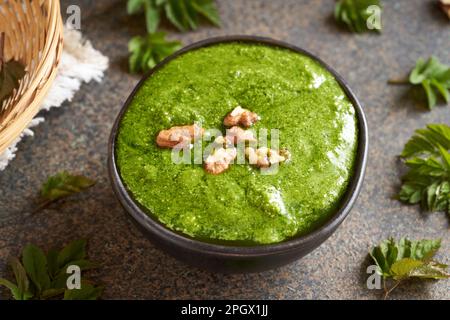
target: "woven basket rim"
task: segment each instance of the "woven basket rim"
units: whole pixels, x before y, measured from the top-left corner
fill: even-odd
[[[21,92],[17,92],[12,98],[9,98],[1,112],[2,112],[0,123],[0,153],[4,152],[21,134],[40,110],[41,105],[48,92],[57,73],[57,68],[59,64],[63,46],[63,27],[59,0],[41,0],[37,3],[29,5],[29,1],[25,1],[25,10],[30,10],[28,17],[31,13],[36,14],[35,10],[37,5],[42,12],[41,21],[34,21],[32,16],[28,26],[24,25],[24,21],[18,19],[24,19],[25,14],[18,9],[15,13],[16,22],[21,28],[15,32],[24,32],[29,28],[45,28],[37,30],[37,38],[29,40],[35,42],[39,41],[44,46],[38,48],[38,56],[31,57],[29,52],[22,52],[25,57],[27,55],[32,58],[31,63],[36,62],[34,69],[30,70],[30,61],[26,62],[27,73],[22,81],[27,83],[26,87],[18,86]],[[6,3],[0,3],[0,6],[11,6],[17,9],[18,0],[12,0]],[[34,44],[30,42],[30,47]]]

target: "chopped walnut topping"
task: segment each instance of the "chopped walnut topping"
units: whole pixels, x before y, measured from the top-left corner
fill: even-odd
[[[204,163],[204,167],[206,171],[212,174],[217,175],[227,170],[232,162],[233,162],[237,155],[237,151],[235,147],[227,148],[222,148],[217,149],[210,155],[206,159]]]
[[[269,167],[273,164],[285,162],[289,158],[289,154],[287,150],[282,151],[278,152],[278,151],[265,147],[261,147],[257,149],[252,148],[247,146],[246,151],[246,155],[248,158],[250,164],[255,165],[260,168],[265,168]]]
[[[227,136],[218,136],[214,141],[215,144],[220,145],[221,145],[226,148],[228,147],[232,147],[234,142],[233,139]]]
[[[248,128],[250,127],[260,119],[258,115],[255,113],[243,108],[239,106],[232,111],[224,118],[224,125],[228,127],[231,127],[240,125],[243,127]]]
[[[450,0],[440,0],[440,4],[442,9],[450,19]]]
[[[254,136],[253,132],[250,130],[245,130],[239,127],[235,126],[227,130],[226,135],[227,139],[231,140],[233,143],[237,143],[242,141],[255,142],[256,142],[256,138]]]
[[[203,135],[204,129],[194,124],[195,125],[183,126],[176,126],[169,129],[160,131],[156,139],[156,142],[159,147],[166,148],[173,148],[176,146],[183,147],[188,145],[194,140],[196,140]]]

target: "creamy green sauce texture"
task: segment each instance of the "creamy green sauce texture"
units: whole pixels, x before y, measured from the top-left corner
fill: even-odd
[[[317,62],[310,58],[286,49],[254,44],[229,43],[215,45],[186,53],[166,65],[147,80],[136,94],[121,122],[116,147],[117,161],[121,177],[132,196],[154,217],[171,229],[200,240],[247,245],[276,243],[311,231],[330,218],[346,189],[353,173],[357,143],[357,121],[354,108],[335,78]],[[193,124],[195,120],[201,122],[204,128],[223,128],[222,122],[225,115],[239,105],[257,113],[262,118],[253,128],[280,129],[280,145],[291,152],[291,162],[281,164],[276,175],[262,175],[257,167],[235,164],[226,172],[216,176],[209,174],[199,164],[172,164],[171,150],[158,148],[154,140],[159,131],[173,126]]]

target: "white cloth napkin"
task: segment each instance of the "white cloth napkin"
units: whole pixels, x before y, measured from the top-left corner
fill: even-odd
[[[100,82],[104,76],[104,72],[108,67],[109,61],[107,57],[97,50],[93,48],[92,44],[88,41],[83,40],[81,32],[73,29],[68,25],[64,27],[64,44],[61,58],[56,77],[49,92],[42,105],[41,110],[48,110],[54,107],[60,107],[66,100],[71,101],[75,93],[79,90],[82,83],[87,83],[93,80]],[[44,117],[35,117],[21,134],[0,156],[0,171],[3,171],[14,157],[18,149],[18,144],[25,136],[35,136],[31,128],[45,121]]]

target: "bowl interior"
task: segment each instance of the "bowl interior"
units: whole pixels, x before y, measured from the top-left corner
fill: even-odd
[[[228,36],[207,39],[190,45],[169,56],[144,76],[135,88],[125,103],[115,121],[111,134],[109,144],[109,171],[113,188],[119,200],[126,210],[139,225],[152,234],[173,243],[175,245],[204,252],[209,252],[217,254],[225,254],[265,255],[275,252],[289,251],[318,239],[328,237],[346,217],[358,196],[363,180],[367,158],[368,142],[367,123],[360,103],[349,87],[338,73],[319,58],[310,52],[287,43],[272,39],[252,36]],[[324,68],[334,76],[355,108],[358,125],[358,143],[354,171],[346,191],[342,198],[334,214],[323,224],[309,233],[279,243],[251,246],[226,245],[200,241],[179,233],[172,231],[146,213],[146,209],[142,208],[133,198],[131,193],[127,189],[123,182],[116,162],[115,147],[119,126],[123,116],[127,110],[136,93],[145,81],[166,64],[186,52],[200,48],[227,42],[236,42],[258,44],[285,48],[310,57],[321,64]]]

